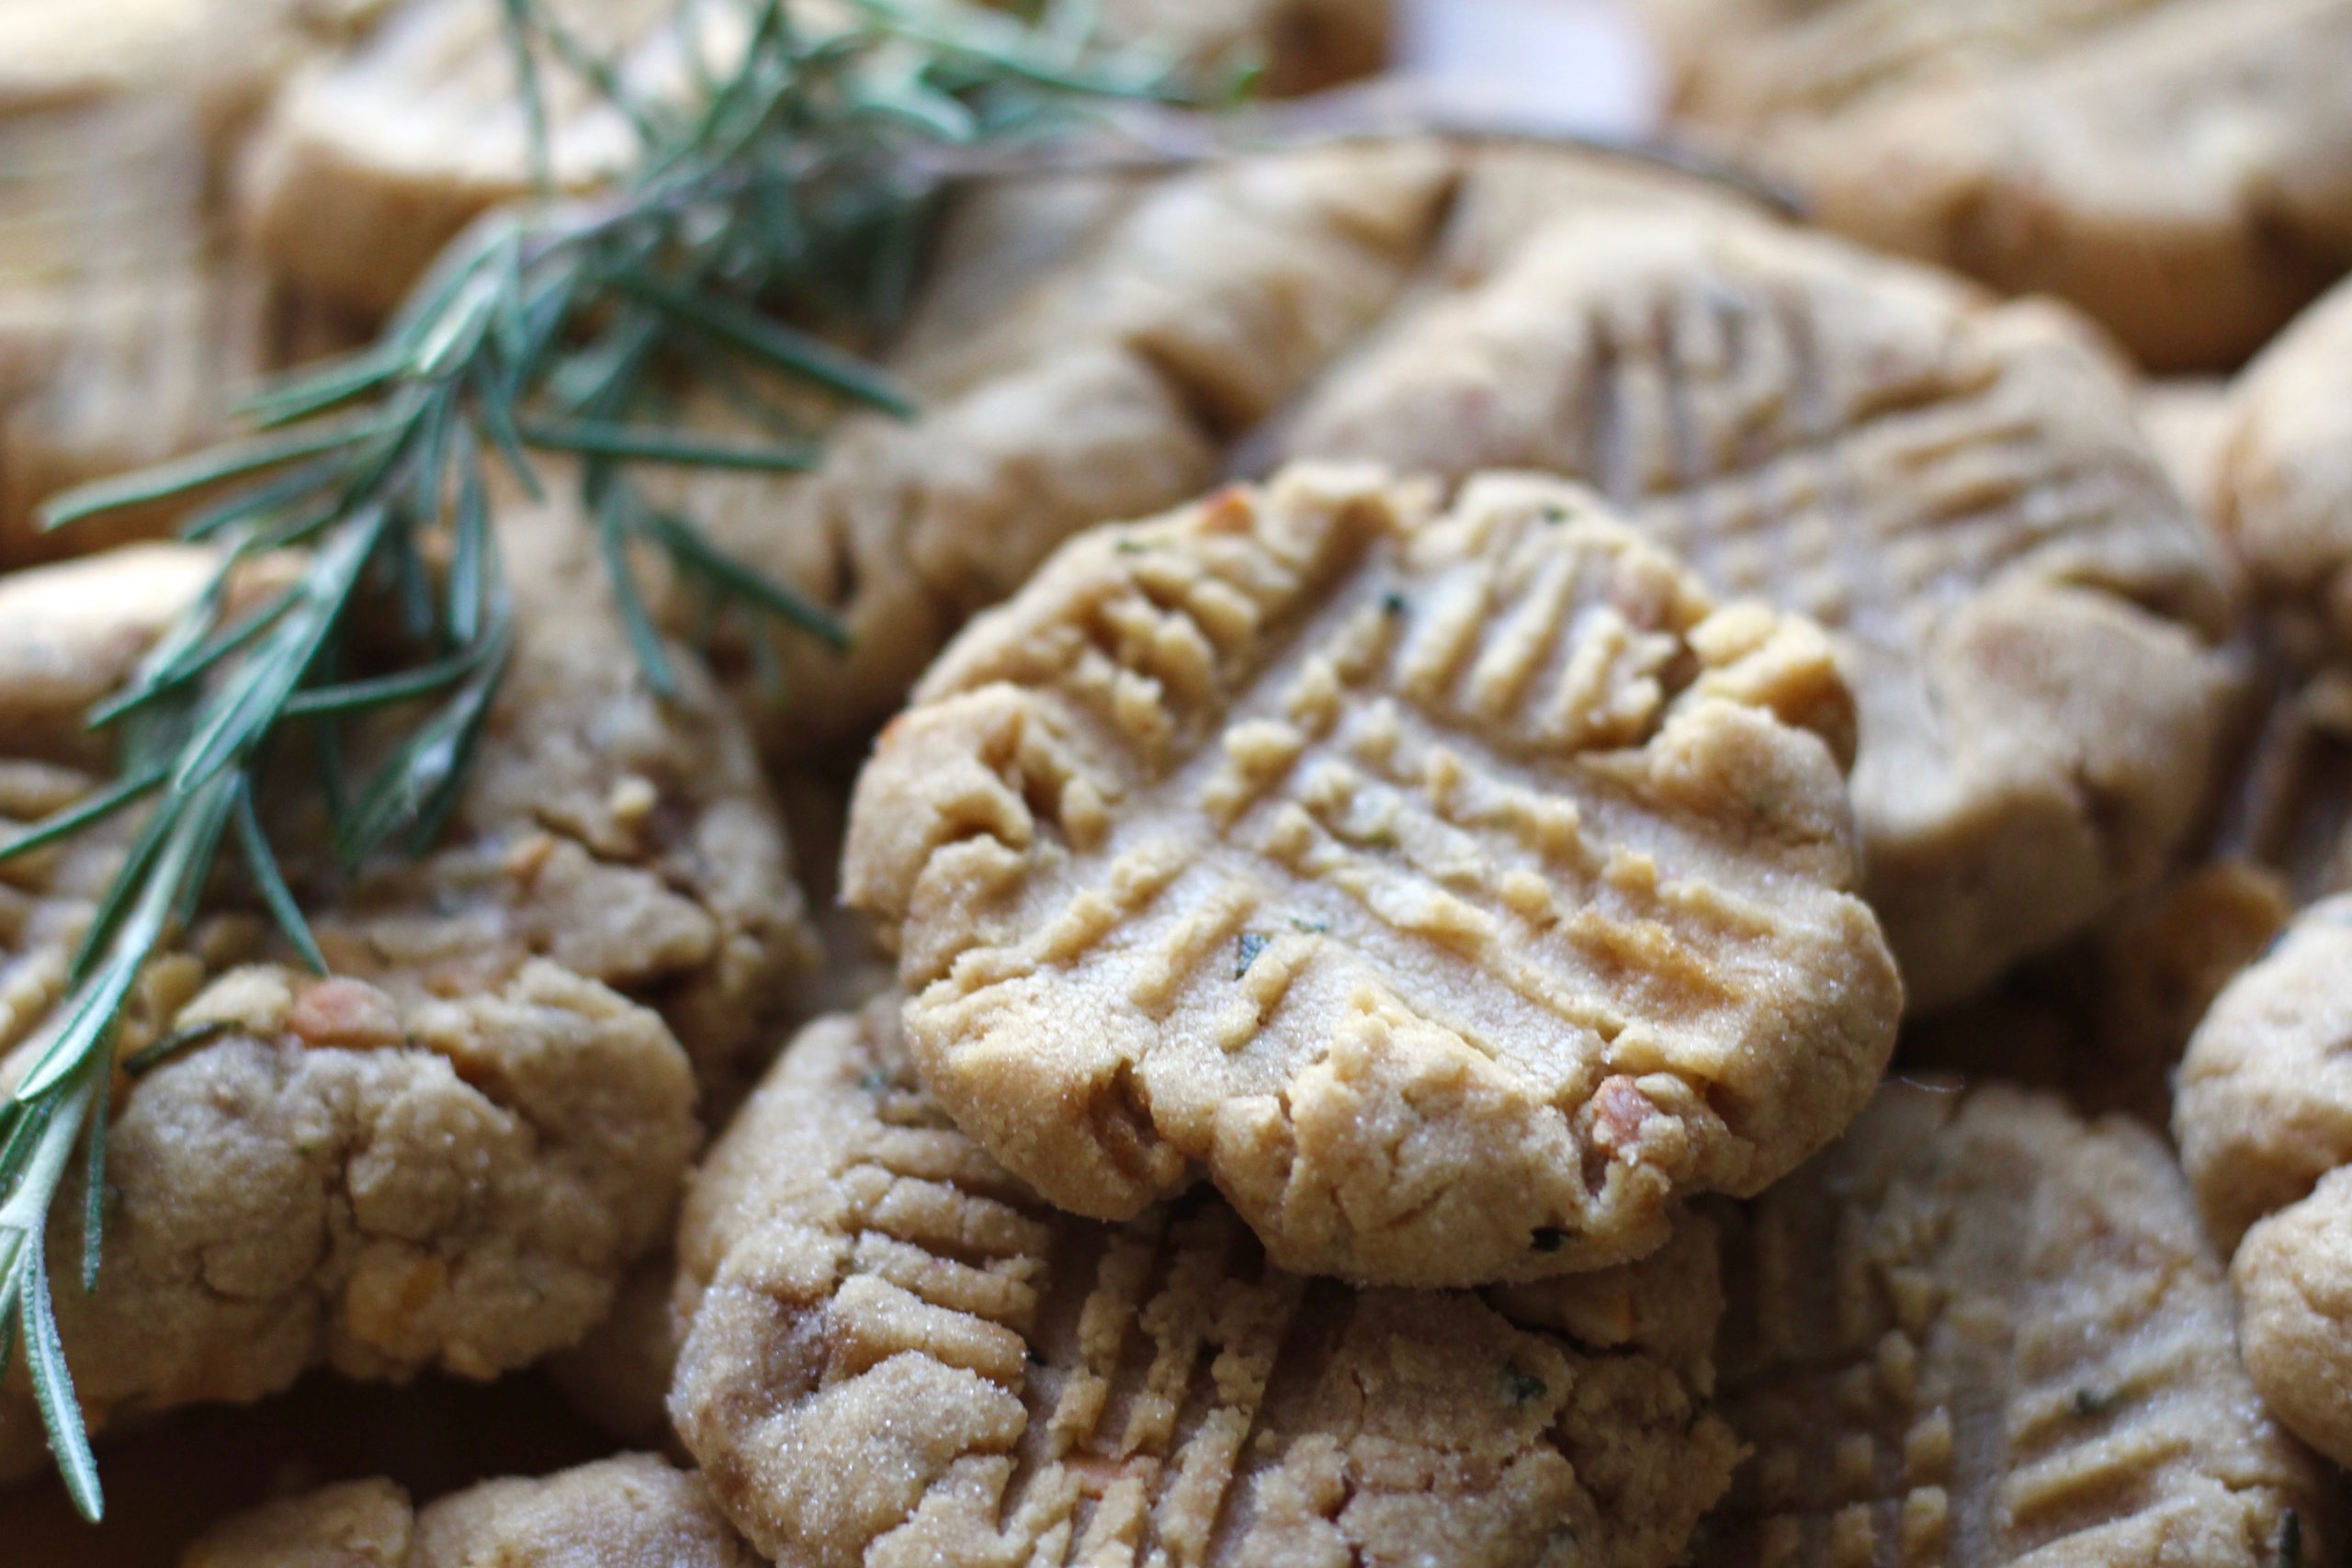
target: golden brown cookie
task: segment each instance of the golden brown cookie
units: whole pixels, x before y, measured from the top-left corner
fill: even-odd
[[[531,189],[528,123],[513,90],[513,61],[501,34],[500,9],[466,0],[417,0],[393,12],[342,58],[319,62],[287,84],[261,125],[242,193],[243,224],[277,271],[321,299],[366,313],[388,312],[467,221]],[[1107,0],[1098,17],[1104,42],[1125,46],[1145,39],[1170,62],[1221,73],[1258,58],[1274,91],[1306,91],[1379,69],[1387,55],[1390,0]],[[690,79],[676,42],[673,0],[565,0],[552,8],[580,38],[618,58],[623,79],[636,93],[660,100],[687,92]],[[637,144],[625,118],[566,70],[545,72],[552,174],[563,188],[584,191],[626,168]],[[854,6],[803,3],[796,23],[819,27],[856,13]],[[740,37],[707,14],[700,17],[716,55],[740,47]]]
[[[1652,0],[1679,69],[1685,118],[1794,184],[1819,221],[1879,247],[1955,266],[2011,293],[2054,293],[2100,319],[2152,369],[2233,368],[2352,262],[2352,184],[2344,174],[2352,110],[2339,86],[2352,66],[2352,4],[2340,0]]]
[[[391,7],[384,19],[340,56],[317,59],[287,81],[261,118],[239,185],[240,223],[272,269],[321,299],[366,315],[388,312],[467,222],[493,206],[527,195],[531,186],[528,120],[514,93],[514,61],[501,36],[501,10],[459,0],[421,0]],[[623,80],[638,94],[674,97],[686,81],[666,0],[610,0],[598,4],[559,4],[553,11],[588,47],[620,57]],[[623,114],[567,70],[544,72],[551,168],[560,187],[583,190],[624,169],[637,141]]]
[[[2230,426],[2222,449],[2218,492],[2221,525],[2257,590],[2288,652],[2307,662],[2339,660],[2352,646],[2352,286],[2337,289],[2306,313],[2243,375],[2233,388]]]
[[[2272,952],[2226,989],[2200,1024],[2180,1072],[2180,1100],[2172,1122],[2208,1227],[2223,1248],[2234,1248],[2256,1219],[2301,1200],[2326,1172],[2352,1158],[2352,1080],[2340,1061],[2338,1043],[2352,991],[2343,981],[2344,958],[2352,953],[2352,900],[2327,898],[2302,912]]]
[[[1997,1086],[1963,1093],[1894,1084],[1832,1149],[1727,1225],[1725,1330],[1719,1354],[1724,1410],[1754,1451],[1693,1560],[1708,1568],[1751,1564],[2174,1563],[2259,1568],[2334,1561],[2333,1481],[2265,1415],[2233,1351],[2230,1293],[2179,1172],[2158,1137],[2116,1118],[2086,1124],[2052,1100]]]
[[[2352,1076],[2346,1069],[2344,1045],[2352,1030],[2352,898],[2324,899],[2301,914],[2271,954],[2242,975],[2219,998],[2192,1039],[2180,1076],[2174,1126],[2208,1226],[2223,1249],[2235,1249],[2233,1273],[2240,1296],[2242,1348],[2255,1381],[2283,1421],[2340,1461],[2352,1452],[2352,1260],[2345,1258],[2346,1179],[2339,1169],[2352,1160]]]
[[[1876,921],[1850,890],[1859,870],[1843,776],[1852,711],[1819,629],[1750,604],[1719,608],[1687,570],[1564,482],[1499,476],[1473,485],[1442,518],[1372,470],[1301,468],[1148,523],[1089,533],[951,646],[883,737],[854,798],[843,897],[876,916],[898,949],[911,1052],[949,1114],[1052,1202],[1118,1220],[1209,1177],[1285,1267],[1386,1283],[1465,1285],[1622,1262],[1658,1245],[1682,1196],[1758,1190],[1829,1138],[1864,1101],[1890,1047],[1900,993]]]
[[[486,1378],[576,1341],[603,1318],[628,1268],[667,1235],[680,1179],[697,1141],[697,1072],[714,1093],[752,1068],[744,1048],[773,1041],[783,986],[808,943],[781,829],[741,728],[681,649],[682,702],[655,702],[617,626],[576,591],[560,618],[526,604],[508,685],[485,724],[471,780],[442,839],[422,861],[386,860],[340,880],[291,809],[271,817],[336,978],[319,982],[268,963],[282,951],[232,872],[183,946],[153,963],[118,1050],[125,1057],[175,1026],[217,1030],[157,1068],[117,1082],[101,1287],[56,1292],[62,1335],[90,1425],[197,1401],[256,1399],[320,1363],[365,1378],[404,1378],[429,1367]],[[13,827],[58,810],[105,777],[107,742],[84,727],[89,705],[117,687],[211,566],[201,551],[151,545],[0,578],[0,815]],[[127,819],[0,867],[0,1081],[23,1072],[66,985],[68,959],[135,826]],[[42,1442],[19,1368],[0,1404],[0,1472],[38,1461]],[[80,1258],[80,1198],[55,1208],[49,1250],[62,1280]],[[514,564],[532,567],[532,539],[511,519]]]
[[[630,1454],[539,1478],[493,1480],[420,1508],[393,1483],[379,1479],[340,1483],[240,1515],[215,1529],[183,1555],[180,1568],[755,1568],[756,1558],[720,1517],[700,1478],[644,1454]]]
[[[1727,1480],[1737,1450],[1703,1403],[1718,1295],[1710,1230],[1694,1220],[1657,1258],[1628,1269],[1488,1292],[1364,1291],[1283,1273],[1266,1262],[1229,1209],[1206,1194],[1161,1204],[1115,1228],[1054,1211],[961,1134],[919,1088],[888,1000],[805,1030],[696,1177],[682,1236],[681,1306],[691,1322],[671,1410],[723,1509],[765,1555],[814,1568],[866,1563],[1587,1563],[1668,1568]]]
[[[692,1073],[659,1016],[554,964],[534,960],[508,981],[447,1000],[401,1000],[371,986],[264,967],[232,970],[186,1004],[139,1021],[127,1037],[150,1043],[164,1029],[209,1029],[203,1044],[119,1087],[107,1153],[110,1196],[99,1288],[78,1289],[83,1196],[70,1181],[49,1229],[57,1318],[88,1427],[198,1402],[251,1400],[281,1390],[314,1365],[360,1378],[401,1380],[432,1368],[479,1380],[510,1371],[582,1337],[606,1314],[622,1273],[668,1230],[680,1177],[698,1140]],[[0,1395],[0,1474],[20,1473],[42,1459],[42,1435],[18,1367]]]
[[[2228,670],[2214,650],[2232,612],[2217,545],[2177,494],[2138,429],[2128,384],[2073,319],[2043,304],[1996,305],[1946,276],[1731,213],[1688,209],[1568,219],[1544,231],[1483,283],[1441,297],[1313,398],[1285,445],[1297,457],[1366,458],[1457,479],[1485,468],[1541,468],[1589,481],[1724,594],[1758,594],[1831,627],[1861,716],[1853,792],[1867,847],[1868,896],[1885,924],[1916,1009],[1966,997],[2018,958],[2064,940],[2158,874],[2202,807],[2225,712]]]

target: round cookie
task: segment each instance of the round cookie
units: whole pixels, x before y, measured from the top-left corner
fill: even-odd
[[[1824,1156],[1724,1226],[1725,1331],[1719,1348],[1723,1408],[1753,1453],[1692,1560],[1706,1568],[1771,1564],[2178,1563],[2249,1568],[2334,1561],[2333,1480],[2264,1414],[2233,1351],[2230,1292],[2178,1171],[2158,1136],[2125,1119],[2082,1122],[2054,1100],[1994,1085],[1964,1093],[1897,1083]]]
[[[2104,322],[2152,369],[2233,369],[2352,262],[2352,183],[2344,174],[2352,112],[2339,85],[2352,68],[2352,3],[2334,0],[1648,0],[1679,71],[1682,116],[1792,184],[1817,220],[1873,245],[1957,267],[2013,294],[2049,293],[2071,300]]]
[[[1945,276],[1726,211],[1690,209],[1569,218],[1543,231],[1486,281],[1436,299],[1308,402],[1285,445],[1293,457],[1371,459],[1456,480],[1486,468],[1539,468],[1590,481],[1724,594],[1758,594],[1829,626],[1860,710],[1853,794],[1866,845],[1867,894],[1887,928],[1915,1010],[1969,996],[2017,959],[2065,940],[2156,876],[2198,816],[2224,725],[2230,671],[2215,649],[2233,620],[2220,549],[2147,448],[2126,382],[2078,323],[2045,304],[1996,304]]]
[[[1116,1227],[1055,1212],[956,1130],[915,1080],[888,997],[858,1015],[826,1018],[806,1029],[695,1177],[681,1232],[680,1315],[689,1324],[671,1411],[721,1506],[763,1554],[795,1564],[1146,1562],[1204,1564],[1442,1562],[1472,1566],[1572,1560],[1601,1568],[1668,1568],[1728,1479],[1738,1451],[1702,1401],[1719,1310],[1711,1230],[1694,1219],[1657,1258],[1623,1270],[1482,1292],[1365,1290],[1286,1274],[1266,1263],[1231,1212],[1205,1193],[1159,1205]]]
[[[2352,654],[2352,284],[2331,293],[2294,323],[2233,386],[2230,425],[2222,450],[2217,493],[2221,525],[2270,612],[2289,652],[2310,662]]]
[[[1860,871],[1843,777],[1852,709],[1817,628],[1752,604],[1719,608],[1687,570],[1565,483],[1499,476],[1473,485],[1442,518],[1372,470],[1302,468],[1145,524],[1094,531],[1066,547],[1017,597],[963,633],[883,736],[854,796],[842,888],[897,947],[910,1051],[948,1113],[1051,1202],[1122,1220],[1208,1176],[1284,1267],[1385,1284],[1465,1285],[1608,1265],[1657,1247],[1683,1196],[1761,1190],[1835,1134],[1866,1100],[1891,1047],[1900,992],[1874,919],[1850,890]]]
[[[781,990],[808,945],[782,830],[741,728],[681,649],[682,701],[658,704],[643,686],[624,633],[583,589],[559,592],[523,521],[509,517],[510,562],[532,576],[507,686],[483,726],[475,772],[433,852],[338,874],[298,795],[266,811],[336,977],[294,973],[237,872],[227,871],[187,941],[152,961],[116,1049],[122,1059],[179,1027],[206,1031],[162,1064],[116,1081],[105,1245],[98,1289],[55,1291],[60,1329],[89,1426],[201,1401],[255,1400],[319,1365],[367,1379],[401,1380],[431,1368],[487,1379],[581,1339],[605,1314],[628,1269],[667,1235],[680,1183],[699,1138],[696,1095],[748,1076],[745,1047],[772,1040]],[[59,810],[107,777],[108,739],[85,728],[88,708],[118,687],[212,568],[207,553],[148,545],[0,578],[0,815],[12,828]],[[25,1071],[67,986],[70,956],[137,825],[131,815],[0,867],[0,1083]],[[43,1438],[19,1362],[0,1394],[0,1474],[40,1464]],[[61,1282],[78,1274],[84,1205],[70,1189],[52,1210],[48,1250]],[[356,773],[372,742],[355,724],[348,751]]]
[[[401,1487],[380,1479],[343,1483],[250,1511],[222,1523],[182,1555],[181,1568],[756,1568],[758,1561],[718,1513],[700,1477],[676,1471],[651,1454],[628,1454],[540,1478],[493,1480],[418,1508]]]
[[[2241,976],[2219,998],[2193,1038],[2180,1077],[2173,1125],[2209,1228],[2222,1247],[2234,1250],[2232,1273],[2239,1293],[2241,1348],[2253,1380],[2282,1420],[2339,1462],[2352,1458],[2352,1269],[2345,1240],[2351,1234],[2352,1076],[2346,1070],[2343,1045],[2352,1029],[2352,899],[2336,896],[2305,909],[2269,955]]]

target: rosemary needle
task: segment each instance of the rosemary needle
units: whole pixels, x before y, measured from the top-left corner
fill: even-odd
[[[253,801],[276,740],[291,727],[307,730],[344,862],[430,840],[454,806],[514,644],[514,612],[485,501],[493,459],[538,494],[533,448],[578,454],[582,514],[598,529],[618,604],[650,683],[667,694],[671,665],[629,575],[634,543],[659,547],[708,603],[781,620],[837,647],[846,636],[824,611],[718,550],[687,518],[650,510],[628,488],[627,465],[654,463],[786,470],[814,460],[805,444],[721,442],[653,419],[670,384],[718,352],[836,398],[906,415],[911,404],[877,369],[835,344],[864,328],[859,303],[901,296],[943,152],[1068,127],[1089,100],[1178,101],[1178,85],[1151,59],[1091,51],[958,0],[853,0],[846,22],[804,30],[781,0],[733,0],[744,39],[719,68],[692,37],[712,0],[681,5],[694,82],[683,101],[640,99],[621,68],[556,21],[544,0],[481,0],[498,6],[541,200],[487,217],[448,247],[370,347],[266,389],[243,407],[249,438],[55,498],[44,525],[207,492],[182,530],[223,552],[217,577],[93,721],[120,738],[120,775],[76,805],[0,842],[0,860],[59,841],[132,807],[145,814],[71,964],[68,995],[27,1049],[25,1072],[0,1104],[0,1360],[21,1349],[50,1444],[77,1507],[96,1519],[103,1495],[52,1310],[47,1247],[51,1209],[84,1149],[83,1288],[99,1288],[106,1122],[125,1009],[150,958],[183,931],[211,886],[219,848],[233,835],[255,896],[299,957],[323,964]],[[554,202],[544,70],[570,72],[638,132],[634,169],[594,199]],[[340,726],[363,711],[395,728],[372,773],[345,785]],[[357,614],[406,633],[395,667],[356,677],[347,631]],[[290,550],[300,555],[293,584],[256,605],[238,604],[238,568]],[[201,1037],[183,1032],[128,1055],[135,1072]]]

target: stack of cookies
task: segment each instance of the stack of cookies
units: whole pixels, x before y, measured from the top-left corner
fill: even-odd
[[[2346,0],[1652,0],[1685,130],[1791,185],[1819,229],[1728,185],[1583,150],[1411,138],[978,185],[958,195],[888,364],[920,412],[838,416],[813,472],[649,474],[649,491],[850,628],[846,651],[747,621],[702,633],[697,594],[645,560],[643,615],[681,679],[654,695],[584,520],[559,502],[499,505],[520,634],[467,787],[429,853],[341,871],[315,803],[288,802],[288,870],[334,975],[309,978],[254,911],[224,895],[142,983],[121,1048],[186,1043],[119,1094],[103,1283],[58,1305],[91,1428],[170,1445],[193,1404],[249,1403],[258,1434],[297,1378],[550,1380],[582,1411],[571,1466],[494,1462],[457,1476],[328,1454],[204,1515],[184,1568],[741,1568],[775,1564],[1583,1564],[1589,1568],[2315,1568],[2341,1552],[2338,1465],[2352,1455],[2352,214]],[[363,323],[400,297],[442,240],[526,178],[522,124],[497,96],[492,12],[424,0],[279,17],[294,63],[246,89],[234,209],[241,266]],[[143,543],[0,577],[0,817],[28,823],[104,785],[82,713],[124,683],[207,570],[192,547]],[[0,1082],[49,1019],[128,829],[1,865]],[[1376,67],[1387,8],[1356,0],[1104,1],[1104,24],[1208,50],[1258,37],[1289,91]],[[0,1473],[34,1474],[47,1452],[20,1371],[0,1384]],[[612,128],[557,104],[558,170],[591,186]],[[732,400],[688,393],[680,423],[720,438],[745,428]],[[51,1235],[61,1278],[80,1258],[78,1190]],[[665,7],[611,5],[595,24],[631,38]]]

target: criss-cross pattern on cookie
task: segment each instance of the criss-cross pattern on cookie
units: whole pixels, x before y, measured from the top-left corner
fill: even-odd
[[[1728,1481],[1736,1446],[1697,1397],[1720,1306],[1712,1229],[1679,1229],[1668,1255],[1619,1271],[1483,1293],[1362,1291],[1272,1269],[1228,1207],[1204,1192],[1158,1206],[1116,1228],[1053,1212],[953,1127],[914,1080],[888,1004],[812,1024],[714,1152],[682,1226],[689,1332],[671,1408],[729,1514],[776,1560],[820,1565],[923,1561],[978,1564],[1444,1561],[1467,1564],[1527,1563],[1566,1542],[1603,1568],[1665,1568]]]
[[[1851,828],[1834,747],[1849,744],[1849,702],[1815,628],[1750,605],[1718,611],[1689,573],[1563,484],[1497,479],[1434,522],[1366,474],[1309,471],[1070,547],[1013,604],[977,625],[937,666],[860,783],[847,865],[850,895],[896,925],[915,1058],[957,1122],[1053,1201],[1118,1218],[1208,1172],[1285,1266],[1403,1283],[1472,1283],[1600,1265],[1655,1247],[1674,1198],[1691,1189],[1753,1190],[1819,1145],[1858,1107],[1883,1055],[1897,998],[1875,923],[1854,897]]]

